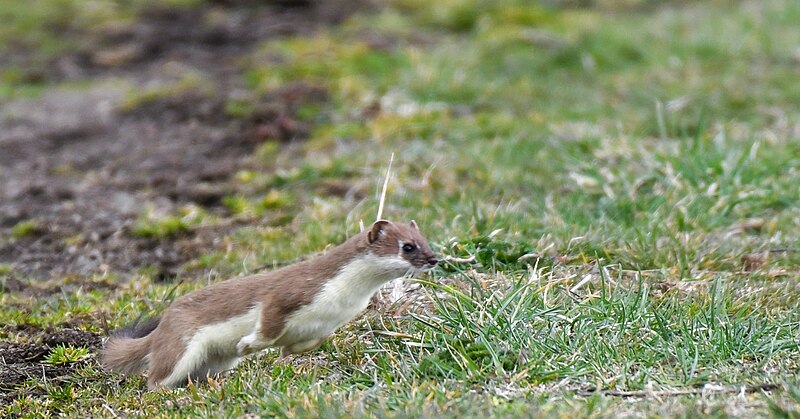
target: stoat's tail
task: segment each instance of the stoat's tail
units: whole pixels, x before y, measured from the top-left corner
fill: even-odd
[[[151,333],[155,330],[159,323],[159,319],[153,319],[142,323],[136,322],[131,326],[119,330],[114,333],[105,344],[102,356],[102,364],[105,369],[117,371],[130,374],[141,372],[148,368],[148,357],[150,350]]]

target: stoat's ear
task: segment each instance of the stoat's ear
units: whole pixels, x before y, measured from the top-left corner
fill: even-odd
[[[372,226],[368,234],[368,242],[371,244],[375,242],[380,236],[385,228],[391,224],[391,222],[386,220],[377,220]]]
[[[414,221],[416,220],[411,220],[410,225],[413,229],[418,231],[419,230],[416,222]]]

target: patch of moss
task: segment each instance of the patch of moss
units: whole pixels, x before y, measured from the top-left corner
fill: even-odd
[[[34,219],[29,219],[31,220],[22,221],[18,223],[11,228],[10,233],[11,237],[15,238],[19,238],[30,237],[37,235],[43,232],[43,226],[41,226],[38,220]]]
[[[132,111],[144,105],[166,100],[178,98],[188,94],[206,96],[210,95],[214,88],[200,74],[193,72],[188,72],[175,82],[156,87],[131,89],[119,104],[120,111],[128,112]]]

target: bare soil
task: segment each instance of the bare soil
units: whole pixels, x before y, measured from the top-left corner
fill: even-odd
[[[91,353],[96,352],[102,346],[102,338],[97,334],[68,325],[45,329],[27,325],[21,326],[8,326],[1,330],[3,334],[20,334],[26,336],[27,343],[14,343],[0,340],[0,403],[7,403],[22,395],[41,396],[45,391],[38,386],[25,386],[26,382],[35,382],[46,378],[50,384],[56,386],[63,384],[88,385],[85,380],[74,377],[80,370],[91,363],[96,362],[93,355],[75,362],[54,365],[45,361],[47,357],[57,346],[67,346],[89,349]],[[95,379],[116,379],[100,375]]]

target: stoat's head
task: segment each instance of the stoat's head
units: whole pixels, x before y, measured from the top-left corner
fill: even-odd
[[[409,271],[413,272],[427,270],[438,264],[438,259],[430,248],[427,241],[420,233],[416,222],[396,224],[386,220],[379,220],[373,224],[367,234],[367,239],[371,252],[377,256],[397,258],[408,263]]]

